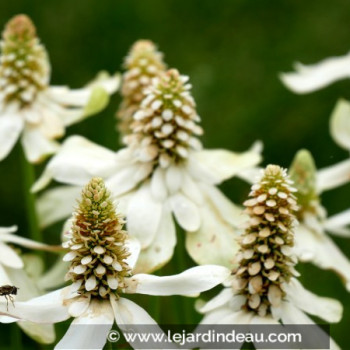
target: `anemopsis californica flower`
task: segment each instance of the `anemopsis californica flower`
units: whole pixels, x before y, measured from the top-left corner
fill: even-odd
[[[209,263],[218,263],[232,267],[232,259],[238,248],[236,241],[237,228],[244,219],[241,209],[229,201],[216,187],[220,183],[251,168],[260,161],[260,150],[253,149],[241,154],[222,149],[204,150],[197,137],[204,132],[199,125],[200,119],[196,112],[194,99],[191,95],[187,77],[181,76],[177,70],[172,69],[155,78],[140,106],[139,110],[133,115],[132,132],[123,139],[128,146],[116,153],[77,136],[67,138],[60,151],[51,160],[40,178],[33,187],[34,192],[44,188],[52,179],[67,184],[79,186],[93,176],[99,176],[104,178],[113,195],[119,202],[119,206],[126,215],[129,234],[140,241],[142,249],[137,268],[147,271],[152,271],[160,267],[171,259],[176,242],[176,232],[172,214],[180,226],[186,231],[186,248],[190,255],[198,264]],[[79,188],[65,186],[50,190],[41,197],[38,207],[43,226],[69,216],[72,209],[72,203]]]
[[[301,150],[296,155],[290,169],[290,175],[298,191],[295,196],[298,198],[299,209],[297,215],[300,224],[295,229],[295,253],[300,261],[310,261],[321,268],[333,270],[340,275],[346,285],[347,290],[350,291],[350,262],[346,256],[327,234],[327,232],[346,237],[350,237],[350,231],[346,226],[350,224],[350,211],[348,210],[328,218],[326,211],[321,204],[320,197],[324,189],[323,185],[327,186],[326,190],[330,188],[331,183],[328,179],[335,179],[335,184],[339,185],[340,176],[336,165],[334,169],[330,167],[317,172],[314,161],[311,154],[305,150]]]
[[[96,113],[105,107],[109,99],[109,95],[117,90],[119,83],[119,76],[108,77],[102,75],[91,84],[82,89],[72,90],[65,86],[49,86],[50,72],[50,66],[46,50],[37,37],[35,28],[31,20],[25,15],[18,15],[11,19],[6,25],[1,43],[0,86],[0,160],[4,159],[10,152],[21,135],[22,144],[28,161],[34,163],[41,161],[44,157],[57,151],[59,144],[54,140],[64,135],[66,127]]]
[[[343,56],[327,58],[318,63],[310,65],[306,65],[299,63],[294,64],[295,72],[280,74],[280,78],[285,85],[291,90],[296,93],[303,94],[315,91],[327,86],[339,80],[350,78],[350,53]]]
[[[205,304],[198,308],[205,316],[201,323],[214,324],[280,324],[312,324],[313,322],[305,313],[317,316],[328,322],[338,322],[342,314],[342,305],[336,300],[317,296],[305,289],[296,278],[298,274],[294,267],[297,261],[293,254],[295,217],[294,213],[298,208],[296,198],[293,193],[292,181],[288,177],[286,171],[275,165],[269,165],[265,170],[260,180],[252,186],[250,197],[244,204],[250,219],[247,227],[241,238],[241,248],[237,256],[238,265],[230,281],[225,282],[225,288],[215,297]],[[331,338],[331,350],[339,348]]]
[[[71,229],[68,234],[69,240],[64,243],[64,247],[70,250],[63,259],[71,264],[65,279],[72,281],[71,285],[28,301],[18,302],[7,311],[5,302],[0,302],[0,314],[10,316],[9,321],[23,320],[41,323],[56,323],[71,317],[75,318],[66,334],[55,348],[74,349],[82,348],[89,345],[93,338],[95,349],[102,349],[107,339],[107,335],[115,320],[123,331],[123,325],[132,325],[157,324],[143,308],[123,296],[135,293],[153,295],[195,295],[203,291],[210,289],[226,280],[230,275],[230,270],[222,266],[206,265],[192,268],[177,275],[161,277],[145,274],[133,274],[132,271],[138,257],[140,246],[135,240],[129,239],[127,232],[123,230],[124,220],[118,215],[102,179],[94,177],[83,190],[77,209],[74,214]],[[76,327],[80,325],[90,325],[94,327]],[[100,324],[105,326],[102,331]]]
[[[14,244],[31,249],[35,249],[51,251],[57,250],[57,247],[51,246],[24,238],[14,234],[18,227],[13,226],[11,227],[0,227],[0,286],[9,285],[14,285],[19,288],[16,300],[24,301],[37,296],[41,294],[42,292],[37,286],[34,280],[30,278],[24,270],[24,263],[19,253],[7,244]],[[44,343],[52,343],[55,339],[55,333],[52,325],[41,325],[26,321],[22,321],[17,323],[29,336],[38,341]],[[0,316],[0,322],[7,322],[7,318]]]

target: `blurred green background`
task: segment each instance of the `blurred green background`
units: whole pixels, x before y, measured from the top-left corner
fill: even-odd
[[[145,38],[153,40],[165,54],[165,59],[169,66],[178,68],[181,72],[190,76],[195,97],[205,130],[203,141],[207,148],[226,148],[238,151],[246,150],[257,138],[264,142],[264,164],[274,163],[288,167],[297,149],[306,148],[313,153],[318,167],[327,166],[346,158],[348,154],[334,144],[330,137],[328,125],[330,114],[339,96],[350,99],[350,80],[344,80],[318,92],[303,96],[295,95],[285,89],[278,79],[277,73],[291,69],[293,61],[298,60],[304,63],[312,63],[329,56],[345,54],[350,48],[350,4],[348,0],[320,1],[222,0],[218,1],[200,0],[85,0],[81,1],[63,0],[2,0],[0,4],[0,24],[2,28],[9,18],[18,13],[26,13],[34,20],[40,37],[48,50],[52,66],[52,84],[80,87],[92,78],[101,68],[113,72],[120,69],[126,52],[135,40]],[[7,159],[0,163],[0,226],[18,224],[20,234],[28,235],[19,152],[18,147]],[[332,335],[345,350],[349,347],[350,297],[334,273],[322,271],[309,265],[298,268],[303,272],[302,281],[311,291],[340,299],[345,307],[344,317],[341,323],[331,327]],[[110,105],[104,112],[68,129],[68,134],[82,134],[90,139],[113,149],[120,147],[115,129],[114,114],[120,101],[119,96],[113,96]],[[322,201],[331,215],[350,206],[350,184],[324,195]],[[230,180],[222,186],[227,195],[236,202],[243,202],[249,187],[238,180]],[[350,240],[335,239],[342,249],[350,257]],[[58,243],[58,233],[51,230],[47,235],[47,241]],[[27,339],[28,349],[34,344]],[[5,325],[0,327],[2,333],[6,331]],[[43,167],[37,167],[37,175]]]

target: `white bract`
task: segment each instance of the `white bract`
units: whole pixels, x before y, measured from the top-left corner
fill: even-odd
[[[291,186],[293,182],[288,177],[286,171],[275,165],[269,165],[258,182],[253,185],[248,200],[244,203],[250,218],[245,231],[241,238],[241,249],[237,256],[238,265],[230,281],[225,282],[225,288],[215,298],[198,308],[205,316],[201,323],[208,324],[276,324],[313,324],[313,322],[305,313],[317,316],[328,322],[339,322],[342,314],[342,306],[338,301],[328,298],[319,297],[303,288],[296,278],[298,274],[294,267],[297,260],[293,254],[294,234],[294,228],[297,223],[294,214],[298,208],[296,204],[295,189]],[[340,348],[331,339],[331,350]],[[310,335],[311,340],[316,335]]]
[[[170,70],[160,78],[155,78],[139,109],[134,115],[134,121],[131,125],[133,132],[124,138],[128,146],[116,153],[75,135],[67,139],[58,153],[51,160],[42,175],[33,187],[34,192],[44,188],[52,179],[65,184],[80,186],[95,175],[104,178],[114,197],[119,203],[119,209],[126,214],[129,234],[141,242],[142,250],[137,268],[143,271],[152,271],[160,267],[171,259],[176,242],[176,233],[174,219],[186,232],[186,248],[190,255],[199,264],[216,262],[231,267],[238,246],[236,241],[238,228],[244,219],[241,209],[229,201],[216,186],[228,179],[241,173],[257,164],[261,160],[259,146],[244,153],[236,153],[222,149],[204,150],[196,136],[202,133],[194,101],[189,91],[188,77],[180,76],[176,70]],[[70,215],[78,187],[63,186],[50,190],[41,197],[38,204],[39,215],[44,226]]]
[[[318,63],[310,65],[306,65],[299,63],[294,64],[295,72],[289,73],[284,73],[280,74],[280,78],[285,85],[291,90],[296,93],[303,94],[315,91],[327,86],[339,80],[350,78],[350,53],[343,56],[327,58]]]
[[[324,269],[331,269],[341,276],[345,283],[348,290],[350,291],[350,261],[337,245],[332,241],[327,232],[346,237],[350,237],[350,231],[346,226],[350,224],[350,211],[348,210],[327,218],[327,213],[320,201],[320,196],[323,191],[342,184],[342,179],[348,181],[349,172],[343,164],[332,166],[317,172],[312,156],[308,151],[304,150],[298,152],[292,165],[290,171],[291,176],[295,183],[295,186],[298,190],[297,196],[300,209],[297,214],[300,224],[295,230],[295,251],[300,261],[307,262],[312,262],[316,265]]]
[[[38,323],[54,323],[63,321],[73,317],[73,322],[65,335],[57,345],[55,349],[79,349],[87,347],[101,350],[107,341],[107,335],[115,320],[121,330],[126,330],[127,325],[134,325],[134,330],[146,324],[157,325],[154,319],[142,308],[124,296],[128,294],[169,295],[195,295],[203,291],[210,289],[226,280],[230,275],[230,270],[221,266],[209,265],[191,268],[177,275],[161,277],[145,274],[133,274],[132,270],[138,258],[140,247],[138,242],[129,238],[126,232],[122,229],[124,221],[116,212],[109,193],[105,187],[102,178],[93,178],[83,191],[81,200],[73,218],[72,227],[68,234],[68,241],[64,242],[64,247],[69,248],[69,252],[64,256],[64,260],[71,262],[66,278],[72,281],[71,285],[31,300],[23,302],[16,302],[15,307],[9,307],[8,311],[4,302],[0,303],[0,313],[10,317],[10,321],[15,319],[30,321]]]
[[[0,70],[0,160],[4,159],[10,152],[20,137],[27,160],[36,164],[48,155],[57,151],[59,144],[54,140],[64,135],[66,127],[80,121],[104,108],[108,103],[109,95],[115,92],[119,85],[119,75],[111,77],[101,74],[96,80],[84,88],[72,90],[65,86],[49,86],[50,72],[50,66],[46,51],[36,35],[35,27],[29,18],[24,15],[18,15],[9,21],[3,33],[3,39],[1,43]]]
[[[0,227],[0,286],[8,285],[18,287],[18,295],[12,296],[14,300],[19,301],[27,300],[37,296],[42,292],[36,285],[34,280],[28,276],[24,269],[24,264],[21,257],[8,243],[12,244],[13,243],[30,249],[53,250],[54,248],[41,243],[36,242],[13,234],[17,229],[14,225],[13,227]],[[24,321],[22,321],[17,323],[30,337],[42,343],[52,343],[55,339],[55,332],[52,325],[40,325]],[[6,318],[0,316],[0,321],[3,322],[13,321],[12,319]],[[4,297],[0,297],[2,302],[5,300]],[[9,303],[9,309],[11,306]]]

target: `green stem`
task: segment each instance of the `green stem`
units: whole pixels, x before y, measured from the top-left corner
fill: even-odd
[[[34,166],[26,160],[24,154],[21,154],[21,165],[23,186],[24,194],[25,206],[30,238],[39,242],[43,241],[42,233],[39,227],[38,221],[35,204],[36,203],[35,199],[35,195],[31,192],[31,188],[35,180],[35,173]]]
[[[22,350],[23,349],[22,342],[22,336],[21,331],[16,323],[12,323],[14,324],[11,324],[11,348],[14,349]]]

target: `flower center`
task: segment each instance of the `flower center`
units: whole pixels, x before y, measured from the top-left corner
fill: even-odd
[[[69,234],[70,240],[63,245],[71,250],[65,255],[64,260],[71,261],[71,266],[65,278],[80,285],[78,292],[81,294],[88,294],[105,298],[111,293],[116,294],[123,291],[124,287],[124,277],[130,275],[130,268],[125,260],[130,254],[125,246],[125,242],[128,236],[126,232],[122,229],[125,222],[121,217],[117,215],[113,203],[110,198],[110,193],[106,188],[102,179],[94,177],[82,191],[82,196],[77,209],[73,217],[73,222],[71,230]]]
[[[26,15],[18,15],[8,22],[3,33],[3,39],[1,43],[2,52],[1,56],[0,75],[0,96],[5,103],[18,102],[22,108],[35,100],[38,91],[43,90],[48,84],[50,69],[46,51],[37,38],[35,28],[31,20]]]
[[[159,52],[153,42],[146,40],[138,40],[132,47],[128,56],[126,57],[124,66],[127,70],[123,76],[123,82],[121,91],[123,98],[123,100],[117,114],[119,121],[118,127],[122,135],[127,135],[131,132],[130,125],[133,119],[132,116],[139,108],[142,100],[145,96],[144,89],[150,85],[153,78],[157,76],[162,72],[165,71],[165,65],[163,61],[163,54]]]
[[[234,271],[234,277],[233,288],[235,292],[246,297],[246,302],[242,308],[255,312],[261,316],[271,313],[271,306],[278,306],[284,296],[281,284],[289,281],[294,273],[295,260],[291,254],[291,248],[294,243],[293,227],[296,221],[293,213],[298,209],[295,196],[291,193],[296,190],[291,187],[292,181],[288,179],[286,171],[275,165],[268,165],[260,181],[253,185],[249,196],[252,197],[243,203],[250,218],[249,223],[241,240],[241,249],[237,256],[239,264],[238,268]]]
[[[133,116],[134,122],[131,124],[132,134],[125,139],[126,143],[135,148],[140,161],[148,162],[151,161],[163,167],[167,167],[172,163],[178,162],[187,158],[190,149],[201,149],[201,142],[195,137],[202,134],[204,130],[196,123],[201,120],[196,111],[194,100],[190,93],[191,85],[187,83],[188,77],[180,75],[177,70],[171,69],[159,77],[153,79],[152,85],[145,90],[146,96],[143,100],[139,109]]]

